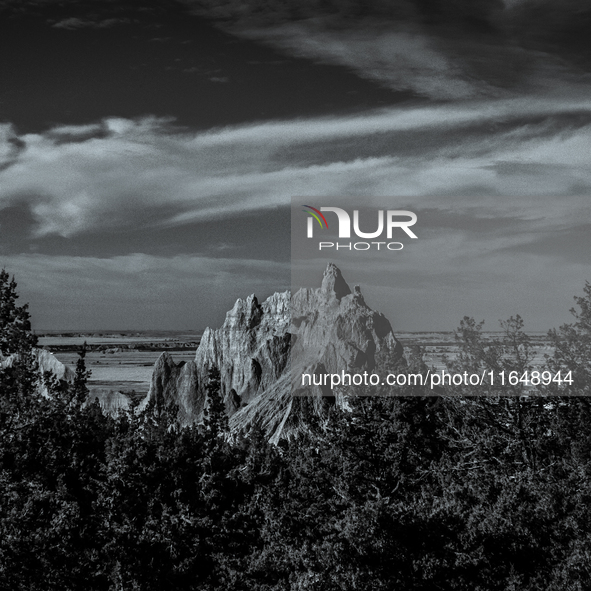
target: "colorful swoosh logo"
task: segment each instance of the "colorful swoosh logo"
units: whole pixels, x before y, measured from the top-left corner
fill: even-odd
[[[315,218],[318,222],[322,228],[329,228],[325,218],[321,212],[317,209],[308,205],[303,205],[304,208],[308,208],[309,212],[305,209],[302,210]]]

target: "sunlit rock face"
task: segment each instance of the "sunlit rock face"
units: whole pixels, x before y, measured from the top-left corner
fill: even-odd
[[[61,362],[49,351],[39,348],[32,348],[33,356],[36,363],[39,376],[38,386],[38,392],[45,397],[49,397],[49,391],[42,378],[46,372],[51,372],[58,381],[58,382],[71,383],[73,382],[75,375],[71,369]],[[0,368],[8,367],[12,367],[18,357],[17,353],[5,357],[0,354]]]
[[[73,383],[75,378],[75,372],[69,367],[57,359],[51,351],[39,348],[33,348],[33,354],[39,376],[37,385],[38,393],[45,397],[50,397],[49,389],[42,377],[49,371],[57,381],[64,388]],[[103,388],[90,388],[85,405],[90,404],[97,401],[103,412],[114,417],[131,409],[131,401],[129,397],[121,392]],[[6,357],[0,357],[0,368],[12,366],[17,356],[11,355]]]
[[[47,371],[51,371],[56,377],[60,381],[72,382],[75,375],[71,369],[56,358],[53,353],[44,349],[34,349],[34,354],[38,364],[40,373],[42,374]]]
[[[297,366],[300,371],[310,370],[315,364],[321,364],[329,374],[350,370],[365,371],[372,371],[377,367],[383,366],[390,361],[397,361],[402,355],[402,347],[395,337],[389,321],[380,313],[373,311],[368,307],[358,286],[351,291],[338,268],[333,264],[329,264],[324,274],[322,285],[319,289],[302,289],[295,293],[292,299],[292,329],[295,336],[292,351],[292,359],[294,374]]]
[[[297,428],[302,410],[320,413],[335,400],[327,387],[301,387],[301,373],[339,373],[343,371],[372,371],[398,361],[402,356],[402,347],[395,337],[389,322],[384,316],[368,307],[358,286],[351,290],[337,267],[330,263],[326,268],[321,286],[316,289],[301,289],[292,296],[289,292],[276,293],[260,304],[254,295],[238,300],[219,329],[206,329],[196,353],[194,362],[176,365],[169,353],[162,354],[155,366],[149,392],[141,407],[159,410],[175,407],[182,424],[200,422],[205,404],[208,368],[214,364],[220,371],[222,393],[232,429],[248,429],[255,421],[260,422],[272,439],[276,440]]]
[[[115,418],[119,415],[131,410],[131,401],[128,396],[118,391],[101,388],[94,388],[89,392],[86,404],[98,403],[103,413],[111,416]]]
[[[288,366],[291,338],[289,330],[290,320],[290,292],[275,293],[260,305],[253,294],[244,300],[239,299],[228,313],[222,327],[216,330],[206,329],[196,353],[195,362],[201,370],[213,364],[220,369],[222,388],[227,409],[231,413],[244,404],[248,404],[256,395],[269,389],[283,374]]]
[[[288,364],[291,335],[289,331],[289,292],[275,294],[260,305],[254,295],[238,300],[227,314],[224,324],[218,329],[206,329],[196,352],[195,361],[176,365],[169,353],[163,353],[155,364],[148,395],[139,408],[144,409],[151,405],[158,411],[177,404],[179,421],[186,424],[201,420],[206,397],[205,387],[208,379],[208,369],[213,365],[220,369],[222,392],[228,414],[232,415],[242,406],[247,404],[258,394],[270,388],[284,373]]]
[[[174,406],[179,420],[182,424],[189,424],[201,419],[205,395],[200,385],[204,383],[204,377],[199,375],[195,362],[176,364],[169,353],[165,352],[160,355],[154,367],[148,394],[139,406],[138,410],[144,410],[150,408],[158,414]]]

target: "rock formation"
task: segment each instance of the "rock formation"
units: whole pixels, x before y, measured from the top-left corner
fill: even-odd
[[[38,372],[41,377],[47,372],[51,372],[62,385],[73,383],[75,376],[75,372],[56,358],[53,353],[45,349],[39,348],[33,348],[33,354],[38,367]],[[100,388],[89,388],[87,403],[98,399],[100,406],[104,413],[114,416],[131,408],[131,403],[130,398],[121,392]],[[0,368],[12,366],[15,360],[15,355],[4,357],[0,356]],[[49,397],[49,391],[43,380],[39,380],[37,387],[38,393],[45,397]]]
[[[189,424],[197,418],[201,418],[206,397],[203,387],[205,385],[206,371],[199,372],[195,362],[175,364],[170,353],[166,352],[160,355],[154,367],[148,394],[139,406],[138,411],[146,410],[150,405],[157,413],[176,405],[179,421],[183,424]]]
[[[115,417],[120,414],[131,410],[131,402],[130,398],[121,392],[102,388],[95,388],[90,390],[85,404],[89,404],[97,401],[103,413],[110,416]]]
[[[169,353],[163,353],[155,365],[148,395],[139,408],[144,409],[151,405],[156,411],[176,407],[180,423],[187,424],[200,421],[206,401],[207,372],[210,365],[216,365],[220,369],[222,393],[232,429],[245,429],[258,420],[274,440],[300,420],[296,409],[308,405],[317,408],[326,405],[332,394],[328,387],[301,387],[301,373],[339,373],[343,371],[370,371],[398,361],[402,356],[402,347],[395,337],[388,319],[368,307],[358,286],[352,292],[338,268],[330,263],[325,272],[321,287],[317,289],[301,289],[291,296],[289,292],[276,293],[260,304],[254,295],[238,300],[219,329],[206,329],[196,352],[195,361],[176,365]]]
[[[33,354],[38,367],[39,376],[43,376],[45,372],[52,372],[60,382],[72,382],[75,374],[71,369],[62,363],[50,352],[44,349],[34,348]],[[0,367],[11,367],[15,361],[16,355],[15,354],[5,357],[0,356]],[[44,383],[40,380],[38,386],[38,392],[45,397],[49,396],[48,390]]]

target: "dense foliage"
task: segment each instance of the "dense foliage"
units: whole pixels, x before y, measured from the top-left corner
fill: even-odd
[[[446,389],[437,397],[415,385],[399,392],[399,397],[379,396],[350,398],[348,411],[333,407],[329,420],[320,425],[310,417],[308,431],[277,446],[269,445],[260,426],[230,437],[219,390],[219,371],[210,368],[207,411],[202,427],[171,428],[171,413],[105,417],[96,404],[85,404],[87,372],[81,355],[73,385],[64,385],[44,376],[50,396],[40,394],[27,308],[16,304],[15,284],[3,271],[0,277],[0,341],[4,360],[0,372],[0,589],[21,590],[289,590],[294,589],[339,590],[583,590],[591,587],[591,406],[589,400],[591,361],[591,286],[577,302],[574,323],[551,333],[555,351],[546,362],[551,371],[574,371],[574,382],[526,390],[521,383],[503,393],[489,386]],[[482,326],[465,317],[457,333],[461,354],[449,364],[453,371],[524,370],[531,367],[531,350],[520,317],[505,322],[505,337],[491,343],[482,336]],[[408,361],[416,372],[426,372],[419,351]]]

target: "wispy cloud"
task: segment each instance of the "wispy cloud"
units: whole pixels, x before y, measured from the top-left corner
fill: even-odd
[[[409,30],[399,26],[386,28],[376,24],[359,29],[326,29],[311,23],[292,23],[268,28],[248,29],[240,32],[243,36],[278,47],[290,54],[351,68],[359,75],[379,82],[395,90],[411,90],[422,96],[439,99],[462,99],[506,94],[485,79],[470,76],[465,61],[448,54],[440,48],[434,40],[419,30]]]
[[[287,53],[349,68],[362,77],[371,79],[396,90],[411,90],[424,97],[448,100],[509,96],[526,92],[544,93],[555,89],[559,79],[563,89],[588,85],[591,66],[591,46],[586,25],[591,19],[591,9],[585,0],[569,0],[562,2],[551,0],[460,0],[452,2],[424,2],[417,0],[394,2],[370,0],[361,6],[357,3],[307,2],[303,7],[288,0],[275,0],[262,5],[256,1],[216,3],[205,0],[184,0],[193,10],[218,22],[220,26],[236,34],[267,43]]]
[[[132,21],[127,18],[121,18],[91,19],[86,19],[75,17],[70,17],[51,24],[52,27],[72,30],[86,28],[97,28],[95,29],[110,28],[116,26],[130,23]]]
[[[369,255],[350,274],[351,280],[370,286],[378,308],[396,320],[396,307],[404,306],[406,328],[434,328],[435,322],[416,306],[434,291],[444,310],[438,326],[466,313],[478,314],[477,303],[495,318],[518,312],[510,302],[520,292],[519,306],[533,293],[538,304],[529,306],[539,329],[557,323],[548,316],[558,300],[564,301],[564,312],[589,269],[578,247],[582,220],[591,219],[591,171],[587,160],[591,149],[591,109],[586,101],[542,100],[480,100],[462,104],[401,108],[350,116],[279,121],[195,132],[177,127],[172,120],[151,118],[133,120],[112,118],[93,125],[55,127],[45,133],[18,135],[9,125],[0,128],[0,208],[28,207],[35,222],[32,240],[54,236],[83,238],[118,231],[172,227],[194,223],[228,219],[250,212],[262,212],[289,205],[292,196],[322,197],[340,195],[381,206],[391,204],[418,212],[417,241],[395,261],[396,280],[378,271],[385,262]],[[180,319],[194,297],[207,303],[203,310],[210,310],[217,293],[225,294],[216,315],[230,307],[232,298],[249,291],[264,293],[285,284],[290,268],[279,263],[200,256],[153,256],[124,251],[109,259],[6,254],[2,259],[9,269],[18,269],[20,283],[31,286],[25,295],[39,311],[40,321],[49,325],[66,310],[52,311],[60,292],[68,294],[63,303],[75,310],[70,326],[87,325],[87,321],[119,317],[106,309],[122,310],[120,319],[136,319],[134,310],[144,310],[171,326]],[[216,236],[217,246],[235,242],[236,225],[229,234]],[[195,325],[215,324],[195,312]],[[383,285],[374,280],[377,275],[390,285],[390,301]],[[276,236],[269,238],[268,251],[276,249]],[[398,291],[392,304],[392,281]],[[552,247],[537,248],[541,241]]]
[[[57,127],[43,134],[18,135],[5,125],[0,138],[4,167],[0,172],[0,207],[27,203],[35,219],[37,237],[55,234],[67,237],[97,229],[161,226],[217,218],[289,204],[292,195],[366,195],[411,197],[417,207],[438,206],[438,198],[445,194],[447,204],[460,203],[466,206],[477,196],[479,209],[495,208],[500,196],[518,196],[510,205],[526,214],[551,205],[554,197],[591,193],[591,176],[587,156],[591,149],[591,110],[585,102],[536,101],[474,102],[463,108],[445,106],[390,110],[358,116],[267,123],[195,133],[175,128],[171,120],[151,119],[134,120],[110,119],[96,125]]]

